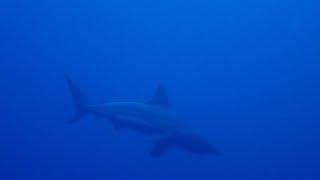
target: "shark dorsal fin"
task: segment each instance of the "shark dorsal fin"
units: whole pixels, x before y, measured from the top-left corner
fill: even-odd
[[[152,98],[148,103],[148,104],[155,105],[166,108],[168,108],[170,105],[168,98],[167,92],[165,87],[163,86],[165,85],[159,84],[157,88],[155,93]]]

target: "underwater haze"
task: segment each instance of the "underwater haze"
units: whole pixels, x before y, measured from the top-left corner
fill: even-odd
[[[7,180],[98,180],[102,179],[121,180],[229,180],[237,179],[258,180],[320,180],[320,6],[320,2],[315,0],[119,0],[57,0],[53,1],[33,0],[2,0],[0,6],[0,180]],[[149,155],[155,142],[161,135],[148,136],[129,129],[116,128],[105,118],[87,116],[75,123],[67,123],[76,109],[65,78],[67,74],[93,102],[114,101],[132,101],[144,103],[150,100],[159,84],[163,84],[167,91],[170,108],[179,118],[181,122],[219,149],[220,155],[199,154],[176,148],[169,151],[159,157]]]

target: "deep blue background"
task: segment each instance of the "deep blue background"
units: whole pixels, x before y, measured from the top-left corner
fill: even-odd
[[[113,0],[109,1],[97,0],[59,0],[51,1],[35,0],[29,1],[5,0],[0,3],[0,180],[85,179],[177,179],[197,179],[201,180],[222,179],[289,179],[293,180],[308,179],[320,179],[320,37],[320,2],[313,0],[300,1],[296,0],[160,0]],[[73,111],[73,104],[64,79],[64,74],[70,74],[95,102],[104,97],[145,101],[151,96],[159,81],[166,84],[174,109],[182,119],[223,151],[225,156],[217,157],[200,156],[181,151],[172,151],[159,159],[154,159],[148,156],[153,140],[130,131],[116,131],[106,120],[96,121],[89,117],[77,124],[70,125],[66,123]]]

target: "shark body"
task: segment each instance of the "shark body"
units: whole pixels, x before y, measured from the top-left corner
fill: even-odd
[[[107,119],[112,123],[115,128],[120,128],[133,130],[146,135],[158,135],[162,138],[156,140],[150,153],[151,156],[158,157],[162,155],[170,149],[177,148],[187,150],[187,151],[199,154],[206,154],[221,155],[220,151],[204,139],[197,134],[193,133],[180,122],[176,116],[170,109],[167,93],[164,87],[161,84],[152,98],[149,102],[107,102],[95,104],[90,104],[87,99],[87,98],[70,78],[66,76],[67,83],[73,98],[76,109],[73,117],[70,122],[77,122],[84,116],[88,114],[92,114],[98,117]]]

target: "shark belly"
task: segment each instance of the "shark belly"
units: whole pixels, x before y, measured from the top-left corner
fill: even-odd
[[[171,113],[167,110],[156,106],[148,105],[143,103],[129,102],[118,102],[114,103],[110,103],[102,105],[93,106],[90,108],[92,111],[107,117],[112,117],[113,121],[123,125],[125,127],[135,129],[142,129],[156,131],[159,133],[171,134],[179,129],[179,124]]]

